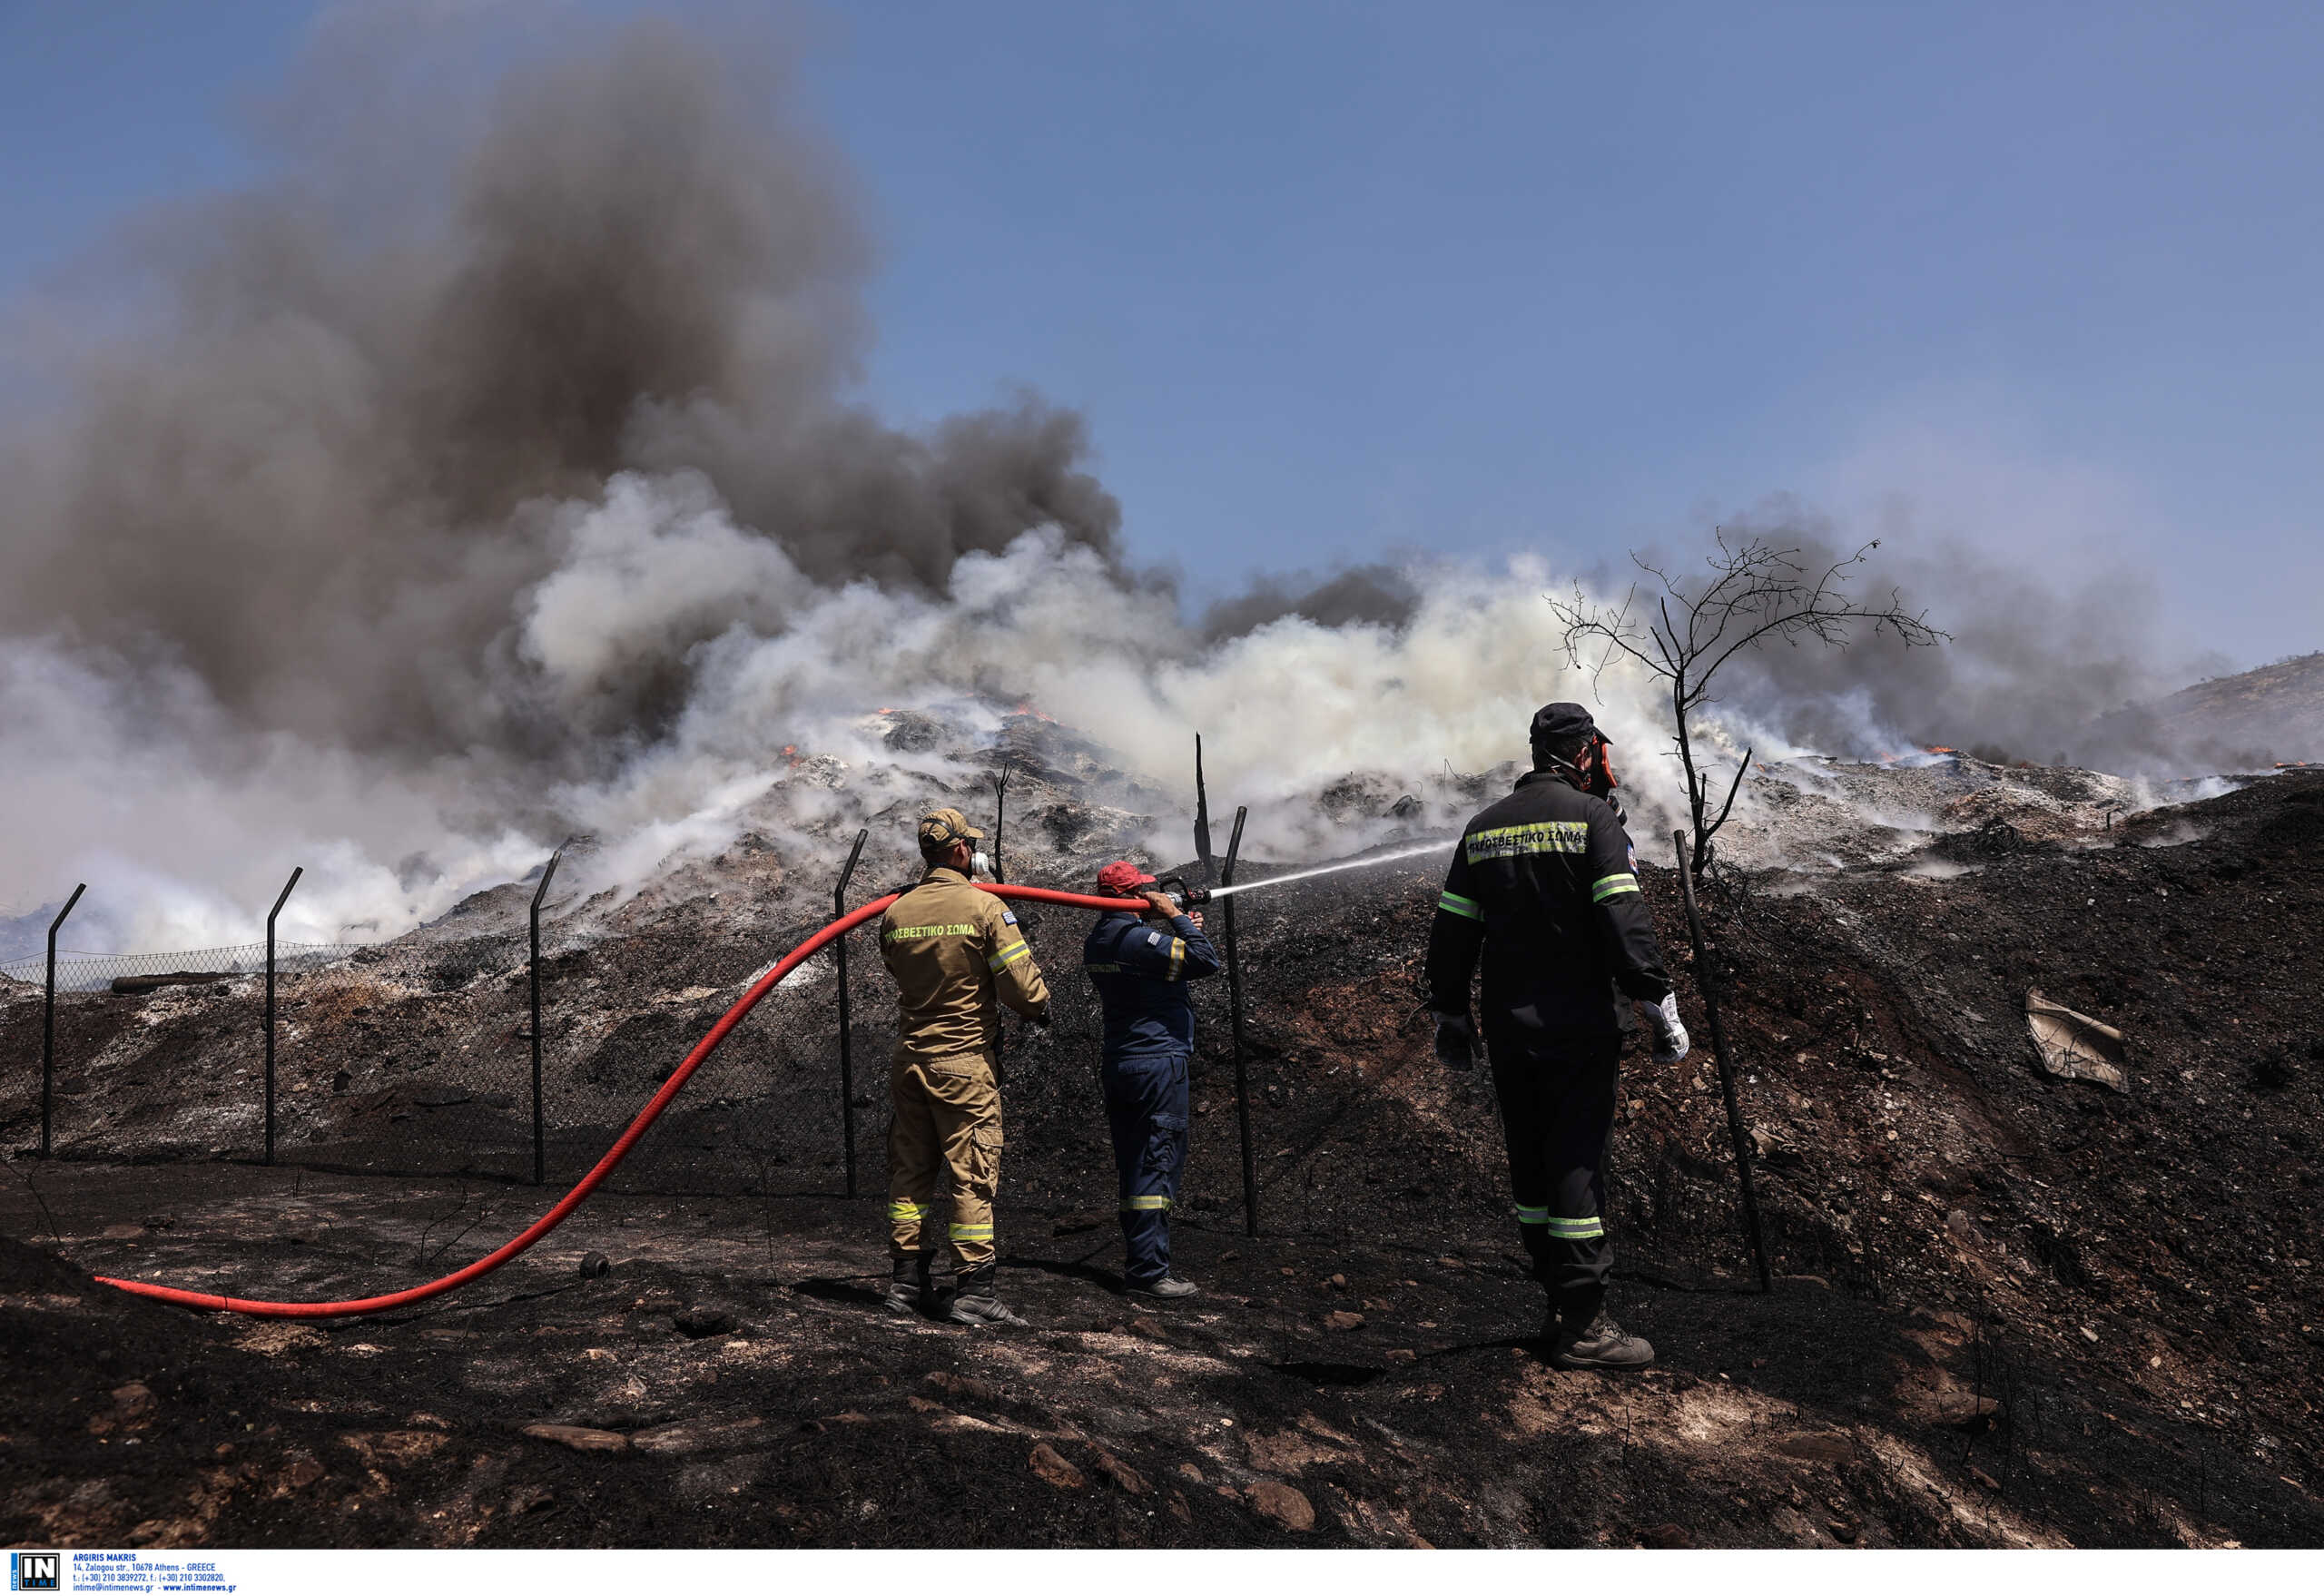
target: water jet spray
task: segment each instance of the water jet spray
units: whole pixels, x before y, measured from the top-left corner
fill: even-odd
[[[1384,853],[1375,853],[1321,865],[1256,882],[1223,885],[1210,890],[1188,889],[1179,878],[1170,878],[1161,885],[1177,884],[1187,905],[1195,905],[1251,892],[1435,853],[1459,840],[1455,836],[1413,843]]]

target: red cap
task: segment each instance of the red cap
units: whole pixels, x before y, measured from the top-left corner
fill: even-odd
[[[1098,884],[1108,891],[1127,895],[1138,887],[1157,883],[1157,878],[1127,861],[1118,861],[1103,867],[1098,876]]]

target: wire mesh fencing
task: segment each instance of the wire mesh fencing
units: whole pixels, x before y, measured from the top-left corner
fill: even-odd
[[[523,928],[355,947],[277,944],[276,1162],[385,1175],[478,1177],[519,1184],[534,1179],[531,959]],[[265,1118],[263,945],[173,953],[59,956],[54,1118],[59,1156],[124,1161],[261,1158]],[[589,1170],[776,951],[802,941],[821,922],[805,917],[743,941],[652,930],[608,938],[551,917],[540,928],[542,1175],[556,1189]],[[631,1193],[836,1195],[846,1189],[835,959],[808,960],[724,1040],[609,1182]],[[1453,1168],[1413,1173],[1393,1144],[1407,1126],[1397,1100],[1289,1067],[1267,1047],[1254,1062],[1272,1232],[1379,1237],[1383,1216],[1365,1196],[1387,1171],[1443,1185],[1429,1214],[1468,1195]],[[1008,1056],[1012,1142],[1048,1149],[1039,1164],[1016,1164],[1012,1177],[1026,1198],[1104,1207],[1111,1160],[1095,1071],[1100,1017],[1075,967],[1082,925],[1072,916],[1027,916],[1038,958],[1052,972],[1053,1025],[1013,1042]],[[1747,1266],[1727,1148],[1708,1131],[1697,1148],[1626,1142],[1612,1185],[1625,1267],[1695,1283],[1741,1282]],[[1240,1228],[1225,991],[1205,990],[1194,1100],[1220,1111],[1201,1121],[1188,1172],[1187,1220]],[[891,989],[872,960],[854,965],[855,1158],[868,1191],[881,1185],[888,1057],[896,1035]],[[35,959],[0,967],[17,994],[0,1005],[0,1142],[26,1147],[37,1120],[41,1007]],[[1814,1258],[1790,1266],[1844,1275],[1847,1260]],[[1300,1108],[1265,1093],[1298,1087]]]
[[[259,943],[162,952],[109,954],[59,950],[54,963],[54,1010],[46,1001],[50,968],[46,955],[0,962],[0,1139],[11,1146],[44,1144],[53,1120],[57,1149],[99,1157],[244,1156],[262,1151],[264,1114],[262,1022],[267,949]],[[345,945],[276,944],[277,984],[300,980],[349,956]]]
[[[347,1061],[326,1076],[319,1062],[304,1081],[294,1157],[356,1168],[532,1178],[531,970],[521,933],[353,961],[294,999],[291,1018],[320,1012],[350,1039]],[[592,1166],[762,970],[747,951],[653,933],[595,941],[544,924],[540,963],[543,1174],[552,1186],[571,1182]],[[817,959],[776,990],[709,1059],[611,1179],[615,1189],[701,1192],[837,1189],[841,1154],[834,997],[829,960]],[[770,943],[788,947],[814,929],[812,921],[774,933]]]
[[[378,946],[276,944],[276,1161],[391,1173],[533,1179],[536,1167],[531,1008],[534,971],[525,929],[468,936],[439,934]],[[265,1148],[265,946],[259,944],[176,952],[57,955],[51,1071],[44,1072],[45,957],[0,963],[0,1144],[35,1147],[49,1107],[58,1156],[125,1160],[262,1158]],[[602,940],[550,919],[541,925],[541,1174],[559,1185],[586,1171],[758,973],[760,949],[652,932]],[[832,961],[818,958],[787,981],[708,1060],[615,1177],[616,1187],[692,1193],[841,1188],[842,1158]],[[820,923],[810,920],[773,932],[768,946],[790,947]],[[877,1022],[855,1028],[867,1052],[884,1051]]]
[[[535,975],[522,917],[468,928],[458,918],[377,947],[278,946],[276,1162],[381,1174],[534,1179],[531,988]],[[265,1142],[263,947],[130,956],[60,955],[55,1128],[58,1156],[116,1160],[262,1158]],[[759,924],[747,940],[665,922],[610,934],[567,902],[545,905],[539,962],[543,1181],[559,1189],[584,1175],[769,961],[825,922],[821,912]],[[725,1039],[612,1177],[613,1188],[664,1194],[838,1194],[846,1190],[836,959],[828,953],[808,960]],[[1309,1046],[1286,1033],[1253,1053],[1265,1226],[1273,1233],[1378,1235],[1384,1219],[1366,1192],[1393,1169],[1397,1189],[1433,1179],[1444,1203],[1468,1192],[1451,1168],[1413,1174],[1393,1143],[1412,1125],[1403,1108]],[[1049,1029],[1011,1033],[1005,1056],[1013,1187],[1029,1199],[1111,1215],[1112,1158],[1097,1070],[1102,1026],[1093,990],[1078,976],[1084,917],[1028,909],[1020,917],[1054,994]],[[1203,983],[1192,1097],[1198,1116],[1184,1203],[1188,1222],[1241,1228],[1240,1167],[1226,981]],[[853,962],[854,1148],[861,1192],[880,1190],[895,1009],[892,984],[863,945]],[[19,984],[0,1004],[0,1142],[22,1148],[33,1139],[40,1047],[38,986]]]
[[[60,993],[108,992],[122,996],[140,995],[172,986],[200,987],[244,976],[262,976],[266,967],[266,944],[261,942],[172,952],[104,954],[59,950],[55,963],[55,990]],[[276,942],[277,975],[300,972],[331,963],[359,950],[355,945]],[[43,988],[48,976],[45,954],[0,961],[0,982],[18,988]]]
[[[276,1162],[357,1171],[530,1181],[534,1176],[531,991],[535,972],[523,925],[462,937],[449,925],[377,947],[277,944]],[[264,949],[261,945],[175,953],[58,955],[54,1112],[56,1156],[113,1161],[262,1158],[266,1140]],[[611,936],[570,926],[552,906],[540,929],[542,1177],[559,1187],[586,1174],[772,958],[817,930],[817,917],[767,927],[748,941],[653,929]],[[611,1178],[614,1189],[673,1194],[844,1192],[847,1155],[840,1070],[836,960],[827,953],[806,961],[729,1035]],[[1059,980],[1055,1030],[1012,1050],[1007,1064],[1018,1084],[1066,1107],[1036,1107],[1029,1129],[1088,1143],[1101,1162],[1106,1133],[1093,1080],[1098,1015],[1080,981]],[[38,1141],[43,959],[0,966],[0,1143],[23,1148]],[[854,960],[855,1159],[866,1190],[880,1185],[889,1055],[896,1038],[892,993],[873,960]],[[1078,950],[1079,922],[1062,917],[1036,934],[1043,959],[1061,971]],[[1039,1089],[1055,1071],[1073,1074],[1062,1091]]]

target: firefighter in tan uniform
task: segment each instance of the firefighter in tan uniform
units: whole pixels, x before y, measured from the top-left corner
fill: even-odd
[[[921,818],[917,836],[926,868],[920,882],[888,909],[879,926],[881,958],[900,987],[900,1036],[891,1070],[891,1118],[888,1146],[892,1281],[885,1305],[901,1314],[938,1309],[930,1270],[935,1249],[931,1214],[940,1169],[949,1175],[951,1194],[949,1238],[956,1261],[956,1289],[945,1315],[951,1323],[1023,1325],[997,1296],[993,1207],[1003,1141],[1001,1105],[995,1067],[1000,1022],[996,999],[1039,1025],[1048,1023],[1049,994],[1015,919],[1003,901],[970,884],[984,858],[973,846],[985,835],[955,809],[940,809]]]

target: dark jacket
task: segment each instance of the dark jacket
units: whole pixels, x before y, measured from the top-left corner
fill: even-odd
[[[1084,967],[1101,1001],[1104,1019],[1103,1057],[1109,1061],[1190,1052],[1193,1045],[1194,1009],[1187,981],[1213,974],[1222,967],[1218,954],[1192,920],[1182,913],[1166,930],[1128,913],[1099,915],[1084,944]]]
[[[1440,1013],[1467,1014],[1471,978],[1482,953],[1482,1004],[1487,1031],[1503,1028],[1551,1036],[1606,1036],[1622,1030],[1620,994],[1654,1002],[1671,991],[1649,909],[1639,887],[1630,840],[1608,803],[1576,789],[1552,773],[1533,772],[1521,777],[1513,792],[1471,820],[1449,870],[1432,929],[1426,968],[1429,1008]]]

